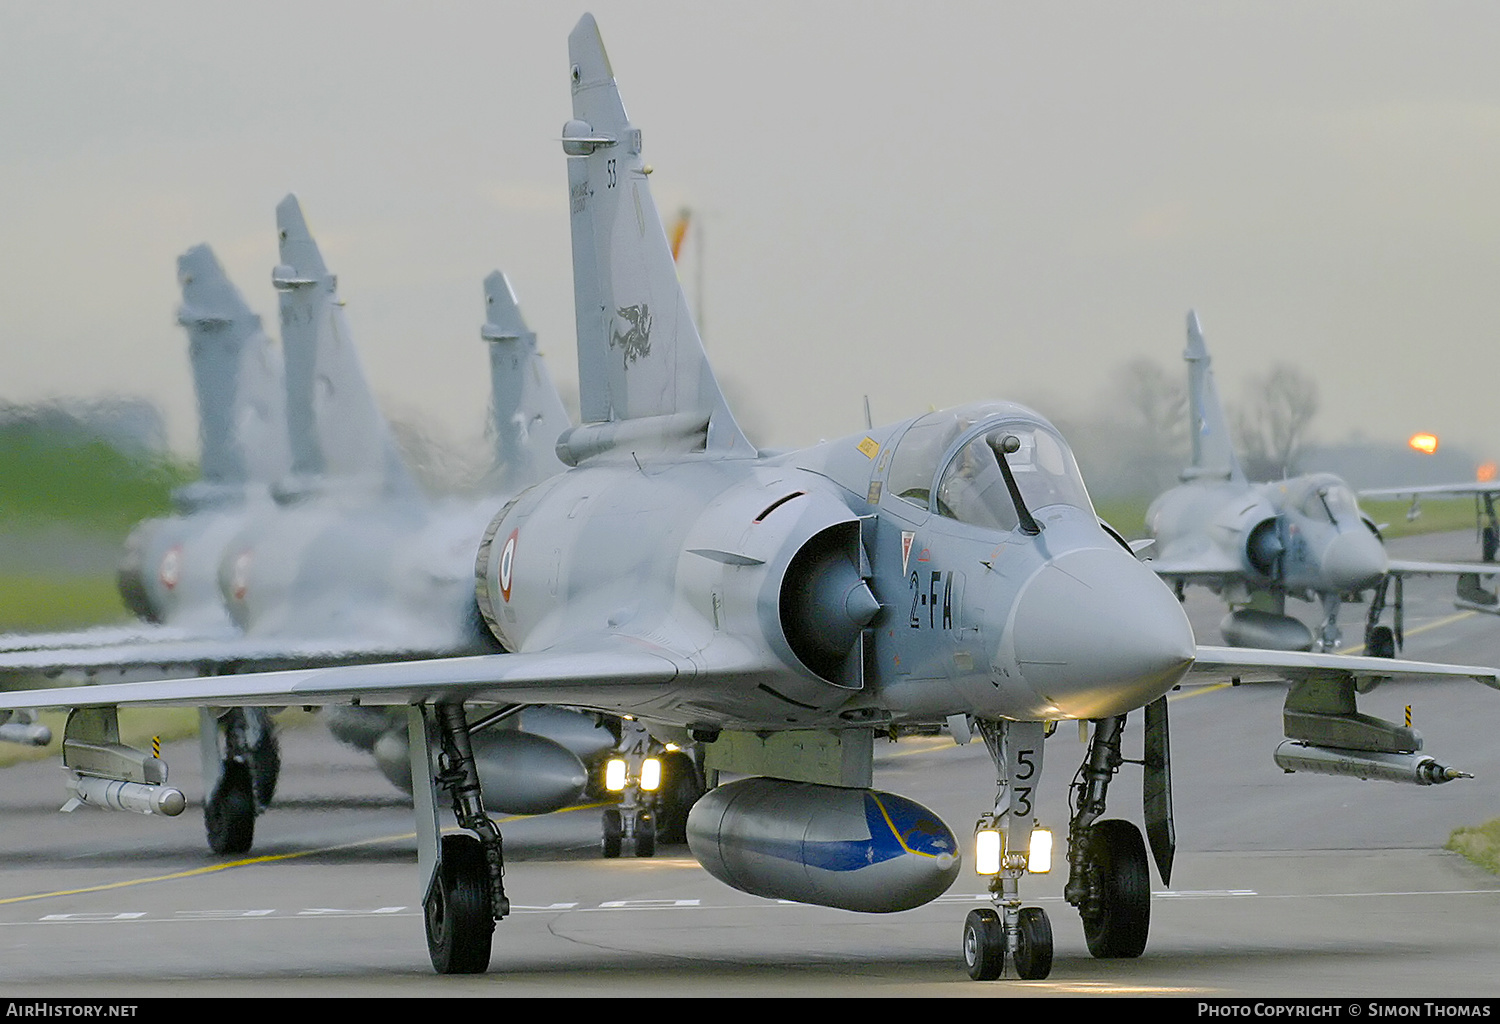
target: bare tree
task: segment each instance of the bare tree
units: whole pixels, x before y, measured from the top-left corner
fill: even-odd
[[[1245,471],[1253,479],[1281,479],[1298,472],[1298,464],[1308,445],[1308,426],[1318,411],[1319,399],[1317,382],[1293,365],[1278,362],[1266,375],[1251,379],[1248,398],[1235,417],[1241,457]]]
[[[1058,415],[1055,402],[1047,406],[1054,422],[1069,437],[1093,495],[1149,497],[1174,484],[1187,458],[1187,407],[1184,375],[1148,358],[1139,358],[1113,367],[1107,385],[1085,408]]]
[[[1112,433],[1120,468],[1128,472],[1138,488],[1155,492],[1174,483],[1187,458],[1187,395],[1182,373],[1169,371],[1153,359],[1141,357],[1124,364],[1114,378],[1114,396],[1110,403],[1120,409]]]
[[[1187,430],[1187,397],[1182,372],[1170,373],[1154,360],[1142,357],[1132,360],[1121,368],[1117,378],[1126,406],[1134,416],[1134,426],[1145,432],[1145,439],[1174,462],[1181,462]]]

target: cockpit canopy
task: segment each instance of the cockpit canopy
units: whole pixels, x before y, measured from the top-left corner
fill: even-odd
[[[1356,496],[1352,489],[1339,478],[1330,474],[1317,474],[1298,479],[1296,490],[1288,491],[1288,503],[1309,518],[1340,523],[1360,519],[1361,515]]]
[[[1050,505],[1067,504],[1094,513],[1072,452],[1059,434],[1028,409],[1008,403],[987,403],[931,413],[915,421],[897,443],[887,481],[888,492],[912,505],[970,525],[1005,531],[1016,529],[1020,518],[1004,477],[1003,458],[1029,511],[1033,514]]]

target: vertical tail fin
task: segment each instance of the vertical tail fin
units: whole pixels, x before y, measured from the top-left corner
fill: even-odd
[[[480,336],[490,344],[492,424],[496,441],[496,485],[507,494],[522,489],[565,469],[556,454],[557,438],[571,425],[550,376],[536,348],[536,334],[528,329],[507,278],[497,269],[484,280],[487,317]]]
[[[1189,311],[1187,318],[1187,346],[1183,357],[1188,362],[1192,449],[1192,465],[1182,473],[1183,480],[1216,478],[1234,481],[1246,480],[1234,450],[1225,415],[1221,405],[1201,327],[1196,311]]]
[[[250,310],[207,245],[198,245],[180,256],[176,267],[184,301],[178,312],[178,323],[186,329],[199,414],[201,453],[201,485],[189,489],[188,499],[208,500],[211,491],[242,495],[246,483],[270,484],[285,474],[290,464],[284,411],[283,372],[280,352],[262,330],[260,317]]]
[[[631,420],[653,420],[625,430],[634,445],[647,437],[728,454],[754,456],[755,450],[734,420],[710,367],[676,275],[671,248],[646,180],[651,169],[642,162],[641,132],[629,123],[593,16],[585,14],[569,37],[574,117],[563,128],[563,147],[568,156],[582,416],[585,426]],[[598,438],[615,435],[595,429]]]
[[[390,492],[415,493],[416,487],[400,456],[390,430],[371,393],[352,342],[334,274],[330,274],[309,231],[296,197],[290,194],[276,207],[281,262],[273,273],[273,284],[279,292],[286,368],[286,409],[292,453],[292,489],[299,489],[317,478],[344,483],[358,481]]]

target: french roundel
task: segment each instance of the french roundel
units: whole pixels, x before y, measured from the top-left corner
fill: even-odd
[[[180,545],[174,545],[166,551],[162,558],[159,569],[159,579],[164,588],[170,591],[175,588],[180,578],[180,569],[181,549]]]
[[[231,593],[235,600],[244,600],[248,591],[252,555],[248,549],[240,553],[235,559],[232,565],[231,576]]]
[[[518,534],[518,530],[513,530],[505,543],[500,560],[499,571],[499,582],[502,596],[505,602],[509,602],[511,593],[512,571],[514,555]]]

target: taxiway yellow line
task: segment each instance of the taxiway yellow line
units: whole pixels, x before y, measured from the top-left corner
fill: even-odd
[[[1457,622],[1475,615],[1473,610],[1463,610],[1444,618],[1404,631],[1404,636],[1408,637]],[[1351,647],[1338,652],[1342,654],[1349,654],[1358,652],[1362,647]]]
[[[162,875],[131,879],[93,886],[11,897],[0,897],[0,905],[4,905],[72,895],[95,893],[141,885],[178,880],[239,868],[303,858],[334,852],[405,840],[414,840],[415,831],[282,854],[268,855],[215,864]],[[564,808],[554,813],[601,807],[605,804],[590,804]],[[515,815],[508,818],[497,819],[497,824],[520,820],[528,815]],[[444,831],[458,831],[456,827]]]
[[[324,853],[414,838],[415,832],[369,839],[316,849],[276,855],[269,855],[210,865],[179,872],[73,889],[48,892],[14,897],[0,898],[0,905],[11,904],[55,897],[93,893],[134,886],[183,879],[243,867],[307,857]]]

